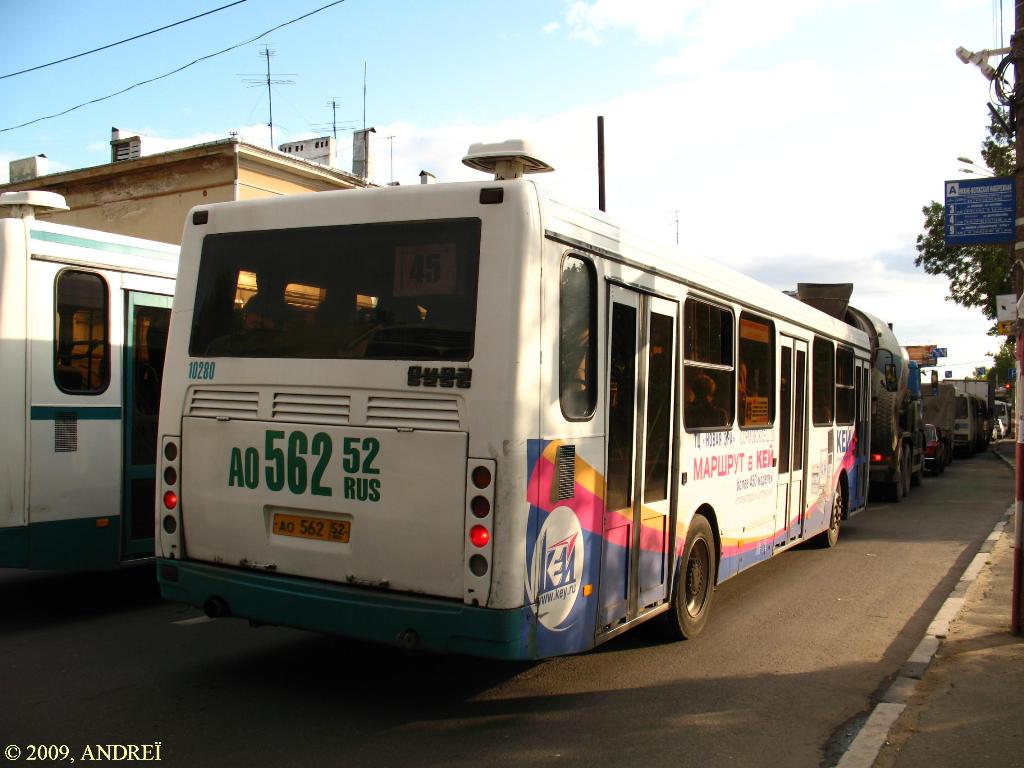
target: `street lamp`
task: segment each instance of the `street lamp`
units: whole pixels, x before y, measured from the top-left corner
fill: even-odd
[[[973,166],[970,168],[959,168],[958,170],[963,173],[983,175],[988,177],[995,178],[996,174],[972,160],[971,158],[964,156],[958,156],[957,161]]]

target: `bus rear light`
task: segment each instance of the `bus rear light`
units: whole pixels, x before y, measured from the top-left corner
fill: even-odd
[[[471,502],[471,511],[476,518],[485,518],[490,512],[490,502],[484,496],[475,496]]]
[[[178,499],[177,495],[174,491],[168,490],[163,494],[163,502],[166,509],[171,510],[176,508],[178,503]]]
[[[178,454],[178,450],[177,445],[173,442],[168,441],[164,447],[164,455],[167,461],[176,461]]]
[[[883,455],[879,453],[876,453],[871,455],[871,462],[876,464],[883,463],[884,459]]]
[[[480,577],[484,576],[486,574],[489,567],[487,559],[483,556],[479,554],[474,554],[469,561],[469,566],[470,570],[475,576]]]
[[[177,522],[173,515],[168,514],[163,517],[162,524],[164,531],[168,534],[173,534],[176,532]]]
[[[491,483],[492,477],[489,469],[483,466],[477,466],[472,472],[471,479],[474,486],[479,489],[486,489]]]
[[[174,467],[167,467],[164,472],[164,480],[167,485],[175,485],[177,482],[177,473]]]
[[[490,540],[490,533],[488,529],[481,525],[476,525],[471,528],[469,536],[473,545],[479,548],[486,547]]]

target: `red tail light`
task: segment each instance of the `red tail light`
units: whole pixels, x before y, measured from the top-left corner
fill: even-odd
[[[490,534],[488,529],[481,525],[476,525],[471,528],[470,533],[470,539],[474,546],[481,548],[487,545],[490,539]]]
[[[871,463],[883,463],[884,459],[883,455],[879,453],[876,453],[871,455]]]
[[[170,510],[175,509],[178,503],[178,497],[174,491],[169,490],[164,493],[163,502],[165,507]]]

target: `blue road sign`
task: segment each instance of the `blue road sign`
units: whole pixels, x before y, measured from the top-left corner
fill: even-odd
[[[951,370],[946,370],[944,373],[944,378],[952,378],[953,374]]]
[[[1015,238],[1014,224],[1015,216],[1015,186],[1012,178],[998,178],[945,181],[945,243],[949,246],[977,244],[1013,242]]]
[[[1008,370],[1008,377],[1010,381],[1015,381],[1017,378],[1017,369],[1014,367],[1010,367]]]
[[[944,357],[948,356],[947,352],[947,348],[942,348],[936,347],[933,354],[936,358]]]

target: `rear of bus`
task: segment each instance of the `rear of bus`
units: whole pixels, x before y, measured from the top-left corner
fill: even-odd
[[[201,607],[209,614],[298,627],[402,646],[507,658],[530,656],[532,611],[524,605],[527,443],[537,435],[540,345],[540,223],[534,184],[494,181],[323,193],[198,207],[186,221],[169,341],[161,413],[157,530],[158,575],[164,597]]]

